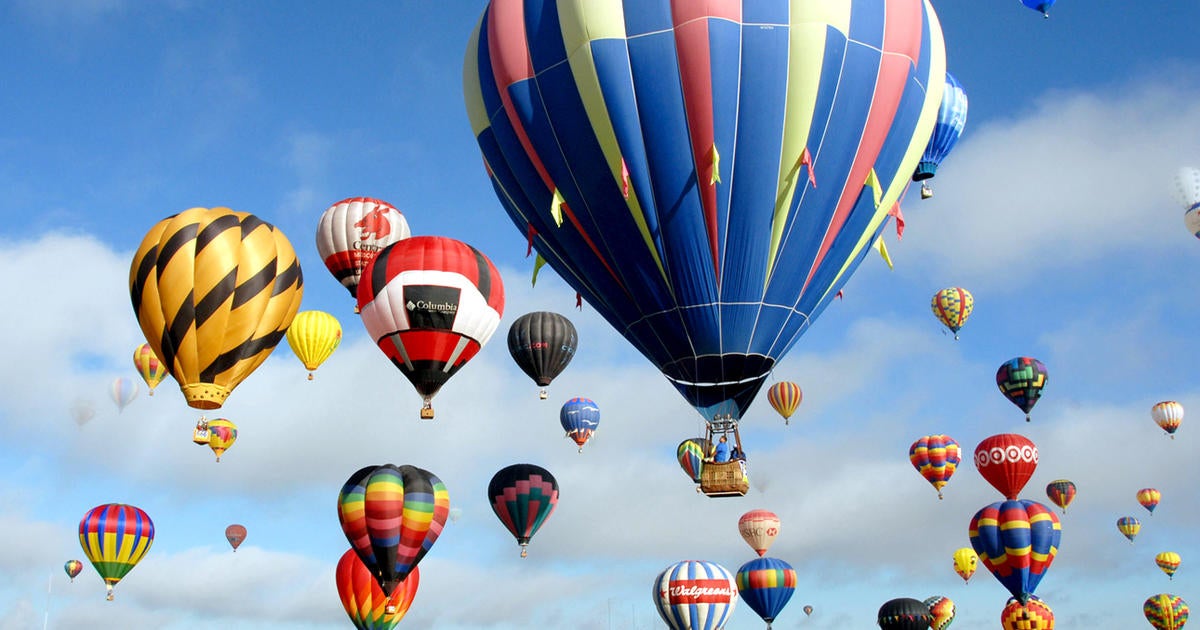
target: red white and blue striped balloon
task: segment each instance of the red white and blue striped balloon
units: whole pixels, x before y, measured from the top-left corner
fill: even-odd
[[[666,624],[674,630],[719,630],[725,627],[732,615],[738,598],[738,589],[733,573],[713,562],[688,560],[676,563],[662,571],[655,580],[652,593],[657,610]]]

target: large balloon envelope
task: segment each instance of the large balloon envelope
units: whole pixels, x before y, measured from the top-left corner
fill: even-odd
[[[790,424],[789,419],[798,407],[802,400],[802,390],[795,382],[784,381],[773,384],[768,390],[768,402],[785,420],[785,424]]]
[[[767,623],[768,630],[793,595],[797,582],[797,572],[785,561],[767,557],[759,557],[744,564],[740,567],[735,577],[740,597]]]
[[[969,533],[971,544],[982,562],[1020,603],[1028,601],[1056,556],[1061,536],[1061,524],[1050,508],[1038,502],[1029,500],[1007,500],[988,505],[977,512],[970,522]]]
[[[576,329],[569,319],[557,313],[541,311],[521,315],[509,328],[507,339],[509,352],[516,363],[541,389],[539,398],[546,399],[548,394],[545,388],[563,371],[573,358],[578,345]]]
[[[560,424],[566,433],[577,445],[581,453],[584,444],[591,438],[598,426],[600,419],[600,414],[597,404],[588,398],[575,397],[567,401],[560,410]]]
[[[952,623],[956,615],[956,605],[950,598],[943,596],[933,596],[922,601],[929,609],[932,618],[930,624],[931,630],[946,630]]]
[[[915,469],[937,490],[938,498],[942,500],[942,488],[948,483],[961,459],[960,447],[958,443],[947,435],[935,434],[918,438],[910,447],[910,460]]]
[[[490,2],[468,44],[464,66],[464,93],[469,117],[495,192],[512,221],[544,260],[657,368],[707,420],[718,414],[740,418],[775,365],[837,294],[881,233],[930,138],[945,85],[945,49],[939,22],[928,0],[767,0],[751,3],[654,1],[565,4],[548,0]]]
[[[153,522],[143,510],[131,505],[111,503],[97,506],[88,511],[80,521],[78,531],[80,544],[86,556],[93,565],[106,584],[106,600],[113,601],[113,588],[148,552],[154,540],[155,531]]]
[[[882,630],[928,630],[932,621],[932,614],[923,601],[911,598],[897,598],[885,602],[880,608],[877,615],[877,622]]]
[[[1166,593],[1162,593],[1151,596],[1144,603],[1143,610],[1146,618],[1153,627],[1159,630],[1181,630],[1185,627],[1189,614],[1189,607],[1181,597]]]
[[[1072,481],[1064,479],[1058,479],[1049,483],[1046,488],[1046,492],[1049,499],[1061,508],[1064,514],[1067,508],[1074,499],[1076,495],[1076,486]]]
[[[1020,434],[998,434],[986,438],[977,445],[974,455],[976,467],[982,476],[1006,498],[1012,500],[1016,498],[1036,470],[1039,457],[1038,449],[1032,441]]]
[[[1169,435],[1173,440],[1175,433],[1181,424],[1184,414],[1184,409],[1182,405],[1175,401],[1162,401],[1152,406],[1151,412],[1151,416],[1155,423]]]
[[[331,314],[321,311],[303,311],[296,314],[286,333],[288,343],[293,352],[309,372],[307,380],[313,380],[313,373],[338,347],[342,339],[342,328],[337,319]]]
[[[999,367],[996,376],[996,383],[1003,395],[1026,414],[1026,421],[1030,420],[1030,412],[1040,398],[1047,379],[1048,373],[1043,363],[1035,358],[1027,357],[1017,357],[1006,362]]]
[[[156,386],[162,382],[168,374],[167,368],[157,357],[154,352],[148,344],[143,343],[133,352],[133,361],[136,368],[148,387],[148,395],[153,396]]]
[[[966,289],[959,287],[952,287],[938,291],[931,300],[931,309],[937,319],[953,333],[955,341],[959,338],[958,333],[972,312],[974,303],[972,294]]]
[[[408,612],[419,586],[420,570],[415,566],[406,579],[402,580],[390,597],[385,594],[372,574],[353,549],[349,549],[340,558],[335,571],[335,579],[339,597],[350,620],[358,630],[393,630]]]
[[[559,490],[557,482],[551,473],[542,467],[532,464],[514,464],[497,471],[489,483],[487,494],[489,503],[499,519],[516,539],[521,548],[521,557],[527,557],[527,545],[556,507],[559,497]]]
[[[442,481],[432,473],[414,466],[385,464],[381,466],[367,466],[354,473],[345,483],[338,496],[338,517],[345,535],[358,556],[379,583],[385,595],[390,596],[427,553],[443,531],[450,507],[448,493]]]
[[[668,567],[659,574],[654,581],[652,594],[656,608],[664,622],[674,630],[719,630],[725,627],[733,615],[738,597],[738,588],[734,575],[722,566],[712,562],[690,560],[679,562]]]
[[[934,129],[919,163],[912,177],[915,182],[933,178],[941,162],[947,157],[958,141],[964,128],[968,111],[968,98],[960,83],[947,71],[945,77],[946,82]],[[922,198],[931,196],[932,191],[922,186]]]
[[[1184,219],[1187,230],[1197,238],[1200,238],[1200,169],[1192,167],[1183,167],[1177,172],[1175,180],[1176,194],[1178,201],[1185,210]]]
[[[389,245],[379,252],[362,273],[357,296],[362,322],[381,350],[409,380],[424,400],[421,418],[433,418],[431,399],[450,378],[477,353],[490,338],[497,327],[504,308],[504,288],[499,272],[488,258],[472,247],[454,239],[434,236],[416,236]]]
[[[158,222],[145,236],[133,258],[129,278],[131,300],[146,341],[174,377],[191,408],[219,409],[233,389],[266,359],[284,335],[301,303],[304,277],[292,245],[279,229],[251,214],[223,208],[192,208]]]
[[[243,525],[237,524],[230,524],[225,530],[225,537],[235,553],[247,536],[247,530]]]
[[[781,521],[775,513],[762,509],[754,509],[745,513],[739,518],[738,525],[739,532],[748,545],[757,553],[759,557],[763,557],[773,543],[780,530]]]
[[[409,237],[410,229],[404,215],[392,205],[382,200],[366,197],[355,197],[342,200],[327,208],[319,220],[316,235],[316,247],[328,270],[354,297],[363,271],[376,254],[386,246]]]
[[[1053,630],[1055,626],[1054,614],[1048,605],[1038,598],[1031,596],[1028,601],[1022,602],[1015,599],[1010,599],[1001,614],[1002,629],[1007,630]]]

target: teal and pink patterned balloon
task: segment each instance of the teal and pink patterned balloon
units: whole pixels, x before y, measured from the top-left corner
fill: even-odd
[[[399,583],[403,581],[427,553],[442,532],[450,509],[448,492],[442,481],[432,473],[414,466],[385,464],[380,466],[367,466],[354,473],[345,483],[338,496],[338,517],[345,535],[359,557],[378,582],[386,596],[390,597]]]
[[[787,562],[775,558],[759,557],[746,563],[740,567],[735,577],[739,593],[743,601],[765,621],[768,629],[791,598],[797,585],[797,573]]]
[[[488,489],[488,500],[499,519],[516,539],[521,548],[521,557],[527,557],[527,547],[531,539],[554,510],[559,498],[558,484],[552,474],[542,467],[532,464],[514,464],[499,470],[490,481]]]
[[[652,592],[656,609],[667,626],[673,630],[715,630],[724,628],[733,615],[738,597],[738,588],[733,574],[719,564],[706,561],[688,560],[676,563],[663,570],[655,579]]]
[[[917,470],[936,490],[939,500],[943,498],[942,489],[949,481],[961,459],[960,445],[953,439],[946,435],[937,434],[924,436],[915,441],[910,447],[910,461]]]
[[[1161,593],[1148,598],[1144,603],[1143,609],[1145,617],[1153,627],[1159,630],[1182,630],[1187,622],[1189,614],[1189,607],[1181,597],[1166,593]]]
[[[996,374],[996,382],[1000,390],[1009,400],[1026,414],[1026,421],[1030,420],[1030,412],[1040,398],[1047,379],[1048,373],[1043,363],[1035,358],[1027,357],[1018,357],[1008,361],[1001,365]]]
[[[984,506],[970,521],[969,534],[971,544],[981,561],[1022,605],[1028,601],[1056,556],[1061,536],[1061,526],[1057,516],[1046,506],[1033,500],[1008,500]]]

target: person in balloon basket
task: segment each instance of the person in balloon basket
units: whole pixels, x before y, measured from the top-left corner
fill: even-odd
[[[726,436],[722,436],[716,446],[714,453],[713,461],[717,463],[722,463],[730,461],[731,456],[730,445],[728,444]]]

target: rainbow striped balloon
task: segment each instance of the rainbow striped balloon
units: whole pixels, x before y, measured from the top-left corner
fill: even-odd
[[[414,568],[389,597],[385,595],[369,569],[363,563],[353,548],[343,554],[336,567],[335,578],[339,597],[347,614],[354,626],[360,630],[391,630],[397,626],[409,610],[419,586],[420,576],[418,568]]]
[[[1151,625],[1159,630],[1180,630],[1184,628],[1189,616],[1189,607],[1183,599],[1175,595],[1165,593],[1161,593],[1148,598],[1144,603],[1144,614]]]
[[[148,394],[153,397],[155,388],[165,379],[168,374],[167,368],[157,357],[149,344],[143,343],[133,352],[133,361],[136,368],[148,387]]]
[[[802,400],[802,390],[795,382],[782,381],[771,386],[768,390],[768,402],[785,420],[785,425],[789,423],[790,416],[796,411]]]
[[[81,520],[79,526],[79,538],[82,549],[106,584],[106,599],[113,600],[113,587],[141,560],[151,547],[155,532],[153,522],[143,510],[131,505],[111,503],[97,506],[88,511]]]
[[[760,557],[746,563],[740,567],[735,577],[740,597],[770,626],[791,598],[797,585],[797,575],[794,569],[785,561],[774,558]]]
[[[917,470],[936,490],[939,500],[943,498],[941,490],[949,481],[961,460],[961,454],[959,444],[947,435],[936,434],[924,436],[915,441],[910,447],[910,461]]]

